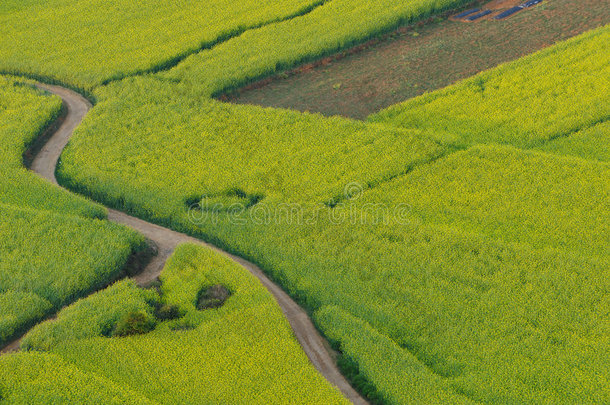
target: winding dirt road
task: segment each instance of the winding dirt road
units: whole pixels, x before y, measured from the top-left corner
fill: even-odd
[[[262,283],[274,296],[291,326],[297,339],[313,365],[330,383],[338,388],[347,399],[358,405],[367,403],[351,386],[339,371],[332,356],[330,347],[314,326],[307,313],[278,286],[269,279],[258,266],[241,258],[226,252],[214,246],[184,234],[150,223],[109,208],[108,220],[134,228],[158,245],[158,254],[134,280],[140,285],[145,285],[154,280],[160,273],[166,261],[179,243],[195,243],[209,248],[224,255],[239,264],[259,279]],[[39,88],[61,97],[68,114],[61,125],[32,161],[31,169],[41,176],[56,184],[55,169],[59,158],[74,131],[92,106],[90,102],[79,94],[63,87],[43,84],[37,84]],[[9,346],[18,347],[18,341]]]

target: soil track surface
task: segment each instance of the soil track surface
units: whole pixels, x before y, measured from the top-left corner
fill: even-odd
[[[338,388],[348,400],[358,405],[367,403],[351,386],[339,371],[334,358],[334,353],[326,341],[319,333],[305,311],[278,286],[269,279],[259,267],[248,261],[224,251],[214,246],[184,234],[150,223],[115,210],[109,209],[108,219],[113,222],[125,225],[143,234],[157,245],[158,253],[142,272],[133,278],[141,286],[145,286],[158,277],[166,261],[178,245],[184,243],[194,243],[204,246],[222,254],[237,263],[259,279],[264,286],[272,293],[290,324],[297,339],[313,365],[330,383]],[[43,84],[37,84],[39,88],[62,98],[67,114],[59,127],[52,135],[33,160],[31,169],[42,177],[56,184],[55,171],[60,155],[67,144],[74,130],[79,124],[92,106],[90,102],[79,94],[63,87]],[[19,340],[5,347],[2,352],[16,351],[19,346]]]
[[[403,28],[381,39],[375,40],[335,56],[312,63],[275,77],[255,83],[220,99],[237,103],[286,108],[361,119],[384,108],[430,91],[439,89],[505,62],[511,61],[594,28],[610,23],[610,0],[545,0],[534,7],[522,11],[504,20],[486,19],[476,23],[446,20]],[[493,2],[481,7],[496,7],[499,3]]]

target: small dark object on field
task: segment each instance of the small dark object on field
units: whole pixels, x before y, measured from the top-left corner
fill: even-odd
[[[213,308],[218,308],[222,306],[232,293],[224,286],[219,284],[204,289],[200,291],[197,302],[197,310],[203,310]]]
[[[162,283],[159,278],[160,277],[155,278],[155,279],[144,286],[142,288],[155,291],[160,295],[161,295],[161,287]]]
[[[134,312],[131,312],[127,314],[119,320],[111,336],[116,336],[121,337],[139,334],[144,334],[150,332],[154,327],[154,321],[145,313],[141,311]]]
[[[480,18],[492,13],[494,11],[490,10],[486,10],[466,18],[466,20],[471,21],[473,21]]]
[[[494,17],[495,19],[500,20],[498,19],[503,19],[523,9],[523,6],[516,6],[514,7],[509,9],[505,11]]]
[[[465,11],[453,17],[456,18],[463,18],[469,15],[479,11],[482,10],[479,8],[474,8]]]
[[[527,8],[533,6],[542,2],[544,0],[530,0],[525,3],[524,3],[520,6]]]

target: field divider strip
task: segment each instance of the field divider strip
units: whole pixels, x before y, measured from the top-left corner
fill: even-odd
[[[563,133],[559,133],[555,134],[547,139],[543,140],[540,145],[535,145],[538,147],[543,146],[552,142],[559,139],[573,137],[576,133],[590,129],[598,125],[603,124],[610,120],[610,116],[606,115],[592,122],[587,123],[582,125],[567,132]]]
[[[221,34],[215,39],[211,41],[202,42],[198,47],[188,50],[148,68],[134,71],[129,73],[119,74],[104,80],[96,87],[103,86],[129,78],[164,72],[172,69],[191,56],[213,48],[240,36],[246,32],[272,25],[292,20],[306,15],[312,12],[316,9],[333,0],[319,0],[295,12],[284,17],[280,17],[272,20],[234,29]],[[180,80],[176,79],[177,83]]]
[[[455,153],[468,149],[468,147],[461,147],[445,145],[439,142],[434,142],[438,145],[447,149],[442,152],[427,159],[415,162],[407,166],[404,170],[376,179],[371,180],[366,183],[366,185],[361,192],[363,194],[376,188],[400,178],[408,175],[418,168],[435,164],[438,161]],[[334,197],[329,201],[324,204],[331,209],[351,199],[350,195],[341,194]]]

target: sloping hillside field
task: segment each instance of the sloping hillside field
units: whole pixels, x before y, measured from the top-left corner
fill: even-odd
[[[454,84],[378,111],[364,121],[219,101],[215,97],[441,13],[457,13],[474,6],[463,0],[192,1],[8,0],[0,4],[0,73],[0,135],[0,345],[20,351],[0,355],[0,402],[10,404],[86,403],[199,404],[365,404],[610,404],[610,151],[610,25],[605,25]],[[74,117],[67,102],[34,87],[38,82],[60,84],[84,94],[94,105],[81,121]],[[24,167],[35,155],[55,169],[59,188]],[[306,311],[288,310],[271,281],[257,275],[252,261]],[[42,144],[48,138],[64,142],[54,148],[62,156],[56,164]],[[132,277],[134,263],[157,280],[149,284]],[[295,319],[307,320],[313,333],[299,329]],[[198,241],[165,227],[216,245],[179,244]],[[157,249],[159,255],[148,264],[142,258]],[[144,231],[152,241],[114,220]],[[350,385],[336,370],[335,361]]]

